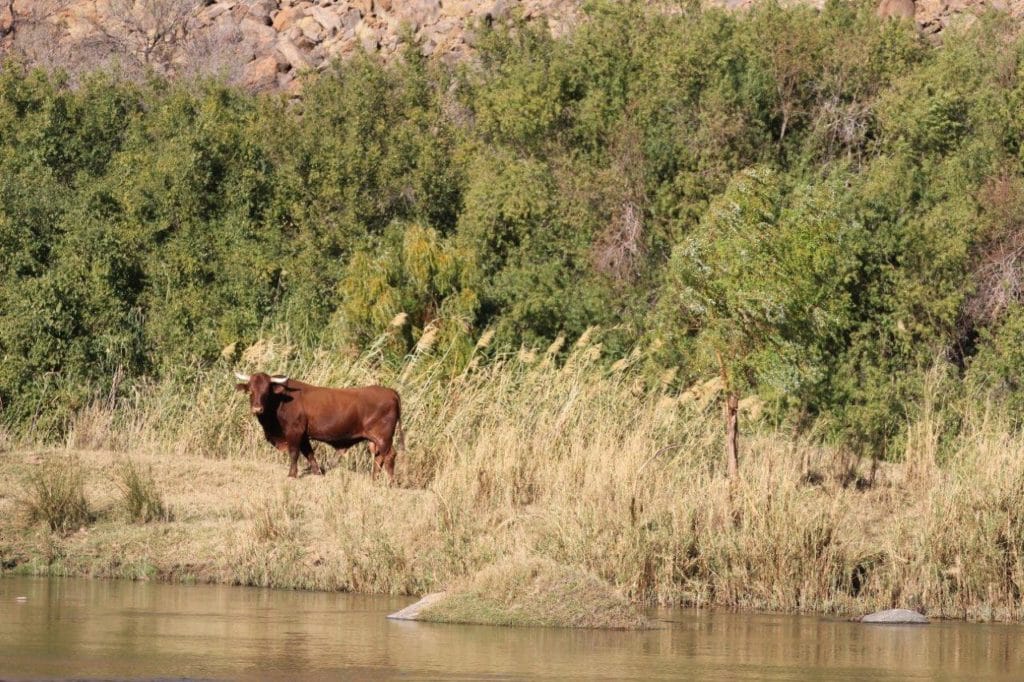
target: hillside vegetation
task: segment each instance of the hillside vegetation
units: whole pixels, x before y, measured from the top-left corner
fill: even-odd
[[[713,10],[651,16],[614,3],[596,3],[578,32],[557,40],[527,25],[482,36],[480,63],[451,69],[412,53],[387,67],[359,57],[309,81],[302,101],[252,95],[208,82],[119,82],[99,73],[71,89],[58,76],[5,63],[0,77],[0,417],[10,437],[59,438],[73,414],[98,399],[117,402],[150,381],[191,381],[199,368],[245,362],[242,353],[260,338],[275,338],[291,349],[270,372],[318,354],[352,359],[402,314],[399,328],[379,350],[382,365],[399,363],[424,335],[435,340],[449,358],[437,384],[461,370],[483,331],[495,334],[480,363],[510,349],[530,352],[599,326],[604,357],[627,357],[647,386],[680,390],[723,373],[733,394],[760,396],[764,421],[882,456],[899,452],[908,419],[920,408],[928,370],[957,379],[941,399],[952,400],[962,385],[1017,407],[1024,317],[1019,302],[1023,196],[1021,43],[1013,26],[993,14],[939,48],[923,43],[907,25],[877,21],[869,5],[829,4],[823,12],[763,6],[741,16]],[[941,406],[944,433],[956,433],[960,418]]]

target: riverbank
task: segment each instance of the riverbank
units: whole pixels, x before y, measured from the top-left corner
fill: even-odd
[[[328,475],[287,480],[285,457],[267,446],[228,379],[213,371],[190,386],[157,386],[131,404],[82,413],[63,448],[14,447],[0,454],[0,556],[5,572],[250,585],[298,589],[418,595],[444,588],[516,553],[575,567],[606,581],[635,603],[854,615],[892,607],[919,609],[934,617],[1019,621],[1024,615],[1020,599],[1024,576],[1024,442],[983,409],[964,417],[957,438],[939,448],[940,428],[926,409],[910,427],[903,463],[877,467],[801,438],[773,432],[744,412],[739,482],[730,485],[721,462],[721,426],[716,405],[699,392],[639,392],[627,372],[606,371],[586,359],[595,356],[583,342],[563,365],[526,358],[487,364],[444,384],[416,357],[390,379],[403,393],[407,446],[398,459],[396,488],[370,480],[368,452],[356,447],[346,457],[320,449]],[[39,482],[80,468],[89,519],[60,533],[27,514]],[[145,476],[163,511],[142,524],[138,504],[130,515],[123,490],[126,459]],[[332,386],[370,383],[377,368],[359,362],[342,367],[311,364],[295,374]]]

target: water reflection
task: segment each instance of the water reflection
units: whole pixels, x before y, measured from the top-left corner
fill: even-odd
[[[685,676],[708,680],[1017,679],[1024,673],[1024,626],[941,623],[928,626],[868,626],[825,618],[664,610],[651,614],[667,622],[664,629],[643,633],[453,626],[388,621],[382,616],[407,604],[410,599],[208,586],[182,586],[104,581],[9,578],[0,580],[0,678],[91,677],[289,678],[302,671],[304,677],[496,679],[547,677],[563,679],[677,679]]]

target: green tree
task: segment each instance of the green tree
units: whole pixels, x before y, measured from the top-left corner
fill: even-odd
[[[693,336],[692,352],[714,360],[724,386],[727,462],[731,476],[735,476],[738,464],[737,408],[740,394],[754,389],[777,401],[791,400],[796,408],[814,404],[826,386],[844,335],[850,325],[852,308],[849,288],[854,279],[861,236],[859,226],[842,219],[839,182],[788,189],[784,179],[767,167],[755,167],[738,173],[721,197],[715,200],[692,235],[673,250],[659,307],[664,324],[673,325]]]

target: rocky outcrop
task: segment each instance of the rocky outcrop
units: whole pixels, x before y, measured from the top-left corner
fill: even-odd
[[[1020,0],[915,0],[915,20],[920,30],[925,34],[937,34],[956,22],[971,22],[981,12],[991,9],[1005,12],[1016,19],[1024,19],[1024,2]]]
[[[372,53],[387,61],[407,42],[413,42],[422,53],[453,62],[470,53],[473,31],[482,24],[505,20],[514,10],[529,19],[545,20],[553,32],[567,32],[580,16],[579,0],[357,0],[148,0],[144,3],[134,0],[0,0],[0,48],[21,51],[30,61],[44,64],[65,61],[89,68],[115,54],[121,65],[170,73],[193,72],[219,72],[234,81],[256,89],[289,86],[303,70],[325,68],[333,59],[344,59],[360,51]]]
[[[0,37],[6,36],[12,29],[14,24],[14,17],[12,8],[13,0],[0,0]]]
[[[30,62],[86,69],[116,58],[123,68],[152,69],[167,73],[214,73],[254,89],[298,89],[297,75],[306,70],[325,68],[332,61],[366,51],[388,60],[409,41],[423,53],[449,62],[471,55],[474,34],[482,24],[504,21],[516,12],[529,21],[542,21],[555,35],[567,32],[582,19],[580,0],[145,0],[0,0],[0,50],[20,50]],[[1024,0],[880,0],[879,15],[915,21],[924,33],[938,33],[957,18],[992,6],[1019,16],[1024,15]],[[736,9],[748,8],[759,0],[705,0],[709,3]],[[648,0],[652,11],[659,11],[659,0]],[[824,0],[794,0],[820,6]]]

